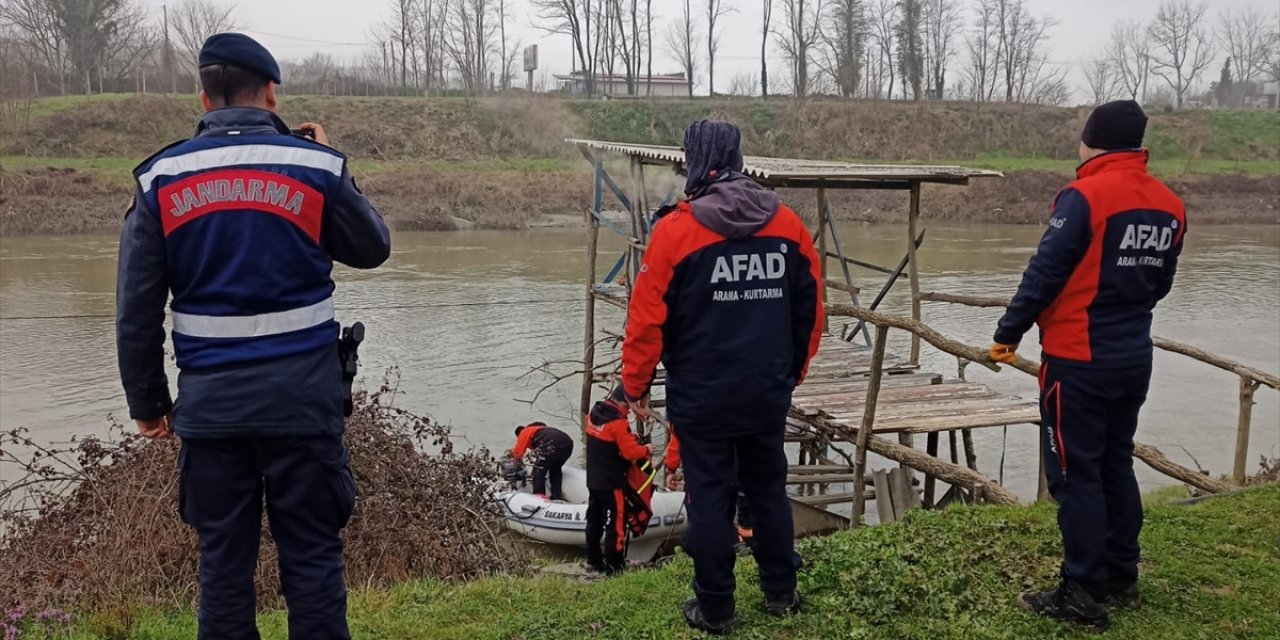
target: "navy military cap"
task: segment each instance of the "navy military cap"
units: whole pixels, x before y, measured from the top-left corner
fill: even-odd
[[[205,42],[198,56],[198,66],[202,68],[206,66],[221,64],[237,66],[255,72],[280,85],[281,76],[278,64],[270,52],[258,42],[246,35],[237,33],[221,33],[210,36]]]

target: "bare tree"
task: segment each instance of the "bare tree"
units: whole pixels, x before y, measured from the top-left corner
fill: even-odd
[[[35,52],[37,57],[44,67],[54,74],[59,86],[60,93],[67,94],[66,81],[69,65],[66,37],[59,25],[58,17],[50,0],[6,0],[0,4],[0,22],[11,24],[18,32],[22,48]]]
[[[896,45],[896,27],[899,17],[899,7],[898,0],[877,0],[871,9],[870,26],[870,36],[876,46],[876,59],[871,71],[871,90],[868,95],[875,98],[886,97],[892,100],[897,68],[895,55]]]
[[[776,39],[791,67],[791,82],[794,94],[798,97],[805,97],[811,89],[811,79],[809,69],[814,48],[821,36],[821,17],[824,12],[824,0],[782,0],[784,21],[781,30],[776,33]]]
[[[588,95],[594,94],[595,74],[595,58],[592,47],[591,16],[592,11],[591,0],[530,0],[531,9],[535,10],[542,21],[535,26],[547,32],[569,35],[571,39],[577,68],[581,70],[584,76],[584,85]]]
[[[512,4],[510,0],[497,0],[496,15],[498,22],[499,37],[500,75],[499,87],[504,90],[509,89],[515,73],[515,61],[520,45],[519,39],[509,43],[507,31],[507,24],[511,17]]]
[[[448,56],[445,50],[445,40],[449,30],[448,21],[450,0],[422,0],[420,15],[421,21],[418,40],[421,51],[421,87],[426,94],[438,87],[443,88],[446,83],[446,68]],[[509,53],[512,59],[515,55],[515,46]],[[511,62],[504,54],[504,61]]]
[[[646,0],[645,9],[645,20],[646,30],[645,43],[647,60],[646,81],[646,95],[652,95],[652,79],[653,75],[652,68],[654,44],[653,39],[653,24],[654,20],[652,12],[652,0]]]
[[[730,6],[726,6],[723,0],[706,0],[707,34],[708,70],[708,91],[711,96],[715,96],[715,61],[719,43],[719,34],[715,28],[719,19],[736,11]]]
[[[169,9],[169,19],[183,63],[195,74],[198,70],[195,63],[199,52],[208,37],[215,34],[234,30],[238,26],[233,17],[236,5],[229,3],[218,3],[211,0],[183,0]]]
[[[731,77],[729,87],[728,94],[732,96],[750,96],[760,84],[755,74],[748,72],[741,72]]]
[[[977,0],[974,6],[975,17],[972,28],[966,38],[969,65],[964,72],[970,99],[979,102],[992,101],[1000,72],[1001,54],[999,47],[999,27],[996,9],[996,0]]]
[[[767,98],[769,93],[769,87],[767,57],[767,45],[770,33],[770,28],[772,17],[774,0],[762,0],[761,55],[760,53],[761,67],[760,79],[761,93],[762,97]]]
[[[1084,70],[1093,104],[1101,104],[1111,100],[1114,95],[1119,81],[1115,64],[1110,57],[1099,57],[1084,65]]]
[[[448,21],[449,31],[445,40],[445,49],[468,94],[475,95],[484,92],[489,85],[488,76],[491,70],[490,55],[494,50],[497,28],[493,21],[494,6],[490,0],[455,0],[449,7]]]
[[[1193,4],[1188,0],[1166,0],[1160,7],[1151,28],[1151,36],[1155,46],[1152,71],[1166,82],[1175,94],[1177,107],[1182,108],[1186,94],[1201,72],[1211,64],[1213,56],[1212,43],[1205,20],[1208,7],[1204,4]]]
[[[670,55],[682,68],[688,81],[688,94],[692,98],[695,82],[696,62],[695,53],[699,46],[696,19],[692,11],[691,0],[684,0],[682,14],[673,21],[669,27],[666,40]]]
[[[924,0],[923,6],[924,52],[925,73],[929,91],[934,98],[940,100],[946,98],[947,74],[948,68],[955,53],[955,45],[961,21],[961,12],[958,0]]]
[[[1247,88],[1255,79],[1266,76],[1266,62],[1270,49],[1273,45],[1269,22],[1263,14],[1254,7],[1249,7],[1237,13],[1226,8],[1219,16],[1218,39],[1228,56],[1228,61],[1232,66],[1234,81],[1238,86]],[[1228,98],[1234,106],[1238,106],[1244,95],[1238,91]]]
[[[1116,81],[1132,99],[1146,101],[1148,83],[1151,73],[1152,56],[1150,30],[1136,22],[1120,22],[1113,27],[1109,52],[1109,56]]]

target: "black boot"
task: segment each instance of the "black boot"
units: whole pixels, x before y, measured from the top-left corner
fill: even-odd
[[[705,618],[697,599],[693,598],[685,602],[683,606],[683,614],[687,624],[692,628],[713,635],[726,635],[732,633],[740,627],[741,621],[735,613],[723,621],[711,621]]]
[[[1019,599],[1019,603],[1025,610],[1042,616],[1076,624],[1098,632],[1106,631],[1110,626],[1106,607],[1098,601],[1079,583],[1072,580],[1064,580],[1056,590],[1042,592],[1024,592]]]
[[[800,595],[796,590],[789,593],[781,595],[774,595],[766,594],[764,606],[766,612],[777,617],[784,617],[798,613],[801,609],[802,599]]]
[[[1106,602],[1109,607],[1133,610],[1141,607],[1141,599],[1136,580],[1132,582],[1110,581],[1107,587],[1107,598]]]

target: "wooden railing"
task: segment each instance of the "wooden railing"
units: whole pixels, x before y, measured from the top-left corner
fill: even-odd
[[[877,327],[877,341],[873,355],[872,373],[862,425],[856,434],[859,440],[858,454],[862,451],[864,434],[869,438],[874,417],[876,388],[880,379],[876,374],[876,357],[883,359],[883,339],[889,327],[907,331],[933,346],[962,360],[970,361],[996,371],[1000,371],[1001,365],[992,360],[988,351],[948,338],[926,324],[909,318],[882,313],[851,305],[828,303],[826,307],[827,315],[856,318]],[[1157,471],[1209,493],[1221,493],[1235,489],[1242,481],[1234,484],[1215,479],[1172,462],[1154,447],[1135,442],[1135,456]],[[1020,357],[1012,367],[1033,376],[1038,376],[1040,365],[1036,361]],[[929,294],[922,294],[922,299],[929,299]],[[859,465],[855,463],[855,475]]]
[[[1239,376],[1239,404],[1236,442],[1232,478],[1236,485],[1244,484],[1247,473],[1249,444],[1255,391],[1262,385],[1280,391],[1280,377],[1190,345],[1154,335],[1152,345],[1163,350],[1183,355]],[[1004,308],[1009,303],[1007,299],[929,292],[921,292],[920,300],[989,308]]]

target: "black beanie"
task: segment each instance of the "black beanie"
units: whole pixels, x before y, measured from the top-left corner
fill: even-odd
[[[1142,147],[1145,130],[1148,118],[1138,103],[1132,100],[1122,100],[1106,103],[1095,108],[1089,117],[1081,136],[1082,142],[1090,148],[1110,151],[1124,149],[1133,149]]]

